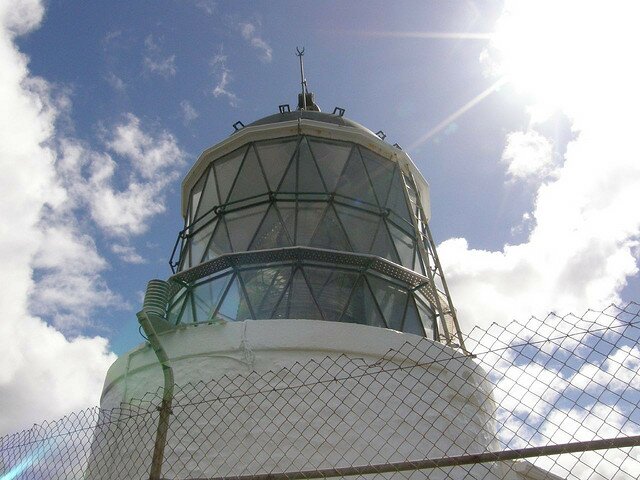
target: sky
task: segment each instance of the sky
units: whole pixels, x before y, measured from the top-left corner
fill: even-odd
[[[636,128],[640,99],[640,69],[636,60],[638,3],[630,1],[540,1],[260,2],[196,0],[114,1],[6,0],[0,3],[0,192],[0,252],[2,267],[0,338],[4,366],[0,371],[0,434],[98,402],[106,370],[116,357],[142,342],[135,317],[148,279],[170,276],[168,260],[182,222],[180,211],[180,181],[201,152],[231,134],[236,121],[247,123],[276,112],[279,104],[295,104],[300,85],[295,47],[304,47],[307,83],[323,111],[345,108],[345,115],[403,147],[431,185],[431,227],[463,330],[544,315],[551,311],[561,314],[640,300],[638,269],[640,222],[640,159]]]

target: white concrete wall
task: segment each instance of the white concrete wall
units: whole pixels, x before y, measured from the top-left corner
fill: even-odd
[[[214,384],[200,385],[176,395],[163,472],[163,478],[192,478],[299,470],[431,458],[485,451],[495,444],[494,402],[483,372],[472,359],[438,343],[407,334],[362,325],[304,320],[270,320],[187,327],[162,335],[162,342],[172,360],[177,385],[217,380]],[[102,408],[112,408],[162,388],[162,375],[152,350],[144,345],[119,358],[108,372],[102,399]],[[93,459],[92,478],[136,478],[148,467],[155,428],[138,443],[142,449],[116,448]],[[494,464],[463,468],[396,474],[400,478],[467,478],[471,474],[484,479],[503,478]],[[132,441],[137,429],[146,430],[156,420],[147,415],[129,421],[125,427],[104,431],[100,440],[114,445]],[[190,406],[195,395],[200,402]],[[305,383],[297,388],[285,387]]]

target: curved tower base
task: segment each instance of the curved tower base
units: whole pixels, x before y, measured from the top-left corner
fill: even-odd
[[[171,359],[177,385],[163,468],[163,478],[200,478],[282,472],[394,462],[481,452],[491,449],[495,440],[494,405],[485,374],[470,357],[429,339],[364,325],[305,320],[270,320],[184,327],[161,335],[162,342]],[[109,370],[101,405],[107,410],[162,388],[162,372],[150,347],[144,345],[121,357]],[[104,468],[111,460],[95,456],[92,461],[103,473],[90,478],[127,478],[120,466],[129,465],[136,476],[148,469],[150,457],[134,450],[114,454],[112,469]],[[461,468],[412,473],[422,478],[465,478],[471,470]],[[501,478],[495,465],[470,466],[484,479]],[[154,430],[145,434],[145,442],[152,444]],[[384,475],[405,479],[411,472]],[[136,428],[142,432],[150,426],[143,425]],[[106,470],[119,471],[115,477]],[[137,427],[126,427],[128,434]],[[119,443],[115,437],[109,443]]]

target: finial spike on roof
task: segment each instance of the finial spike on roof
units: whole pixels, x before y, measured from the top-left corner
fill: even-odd
[[[298,110],[307,111],[305,110],[320,111],[319,107],[315,104],[314,99],[313,93],[308,93],[307,83],[304,72],[304,64],[303,59],[305,48],[296,47],[296,56],[298,56],[300,65],[301,85],[301,94],[298,95]]]
[[[300,65],[301,85],[301,91],[303,102],[303,110],[307,110],[306,101],[306,95],[307,91],[306,80],[304,74],[304,67],[303,58],[305,50],[303,46],[301,51],[299,47],[296,47],[296,55],[298,56]]]

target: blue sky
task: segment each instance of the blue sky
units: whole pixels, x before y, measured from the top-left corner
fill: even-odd
[[[179,210],[180,181],[201,151],[227,137],[237,119],[247,123],[277,111],[278,104],[295,103],[300,84],[295,46],[305,46],[305,68],[310,89],[324,112],[342,106],[350,118],[402,145],[431,184],[433,218],[431,225],[464,329],[554,312],[567,313],[640,299],[638,260],[640,161],[632,127],[639,102],[632,48],[638,36],[624,26],[637,8],[632,2],[501,2],[497,1],[309,2],[219,2],[203,0],[122,2],[29,0],[1,6],[0,86],[5,107],[0,125],[5,196],[2,234],[5,281],[12,285],[2,296],[6,314],[1,331],[14,367],[0,379],[0,395],[26,398],[39,390],[37,378],[56,377],[52,406],[15,407],[15,417],[28,423],[37,410],[46,416],[96,402],[104,373],[114,357],[141,342],[135,318],[147,280],[169,276],[168,258],[182,222]]]

